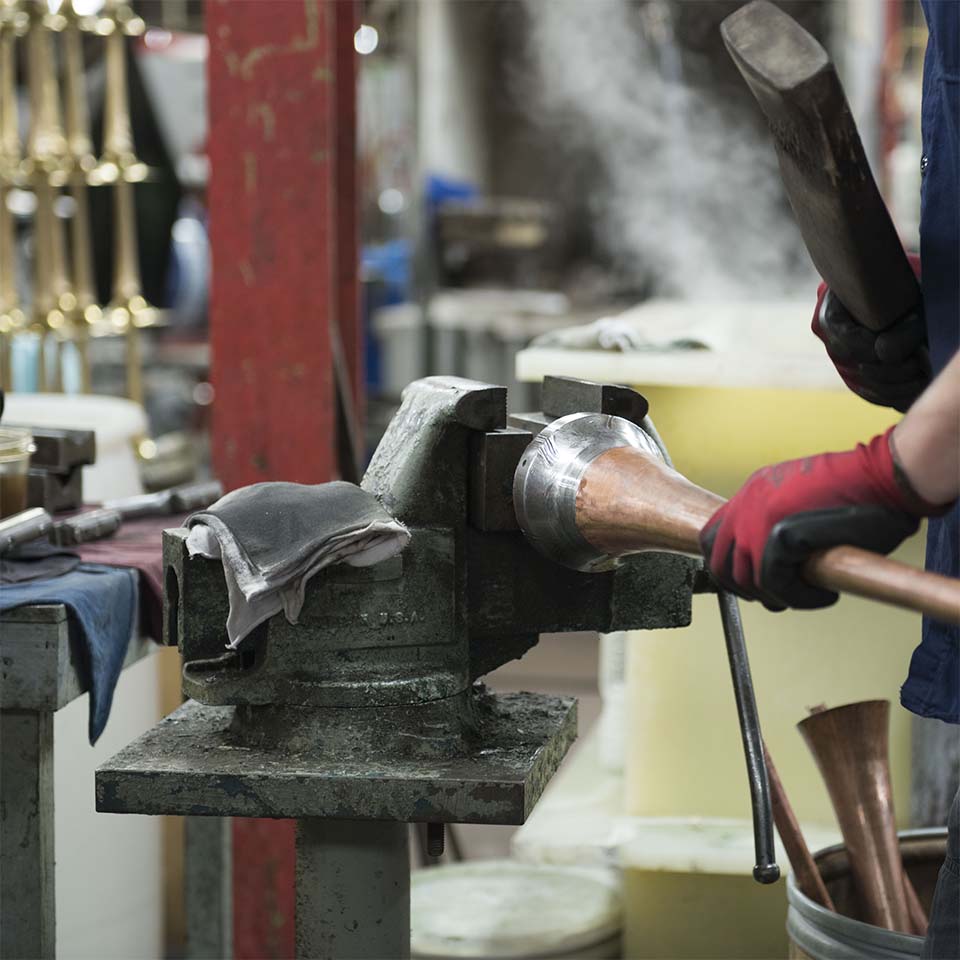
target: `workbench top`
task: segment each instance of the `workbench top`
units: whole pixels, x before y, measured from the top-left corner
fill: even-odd
[[[517,354],[517,379],[534,382],[547,375],[573,376],[597,381],[646,386],[745,388],[845,391],[820,342],[810,332],[813,298],[762,302],[649,300],[616,316],[617,323],[634,332],[651,347],[627,351],[533,345]],[[670,348],[669,343],[685,340],[703,343],[706,349]]]
[[[0,706],[5,710],[57,711],[89,690],[88,671],[82,666],[80,644],[71,642],[67,609],[60,603],[18,607],[4,612],[0,617]],[[131,637],[123,665],[123,670],[159,648],[156,643],[136,631]]]

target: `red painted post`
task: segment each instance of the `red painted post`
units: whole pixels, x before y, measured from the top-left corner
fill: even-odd
[[[338,239],[337,245],[338,297],[335,321],[338,327],[353,388],[353,402],[357,418],[356,429],[362,428],[365,377],[364,358],[364,338],[360,310],[359,273],[360,249],[359,222],[359,192],[357,154],[357,81],[358,57],[354,49],[354,35],[359,23],[359,5],[349,0],[335,0],[336,26],[337,168],[335,198]]]
[[[336,244],[334,188],[337,168],[335,14],[336,1],[209,0],[206,9],[210,44],[209,77],[211,181],[209,191],[212,255],[211,318],[212,375],[214,388],[213,447],[215,469],[229,488],[266,480],[317,482],[330,479],[334,466],[334,412],[329,327],[337,301]]]
[[[211,178],[208,190],[212,254],[210,329],[214,393],[212,461],[227,489],[266,480],[320,483],[335,476],[337,447],[331,331],[338,330],[352,378],[355,408],[360,411],[362,354],[358,304],[355,148],[355,59],[352,42],[355,3],[335,0],[206,0],[206,27],[210,45],[208,68]],[[233,833],[234,955],[238,959],[292,957],[294,950],[294,824],[288,821],[236,820]]]

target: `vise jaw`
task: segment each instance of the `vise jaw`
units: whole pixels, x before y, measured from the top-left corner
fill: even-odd
[[[432,377],[410,383],[361,483],[410,529],[411,541],[404,554],[368,568],[331,567],[311,580],[299,622],[292,626],[280,613],[262,625],[237,650],[224,654],[227,596],[220,562],[187,557],[184,530],[165,533],[165,642],[179,646],[184,659],[184,693],[205,704],[282,704],[319,707],[401,706],[432,702],[460,695],[479,677],[527,651],[541,633],[683,626],[688,624],[695,563],[687,558],[659,554],[632,557],[601,573],[584,573],[561,567],[534,551],[519,529],[512,504],[512,479],[522,454],[543,424],[573,411],[619,413],[640,422],[646,413],[646,400],[630,389],[550,377],[543,384],[543,412],[506,418],[506,388],[452,377]]]

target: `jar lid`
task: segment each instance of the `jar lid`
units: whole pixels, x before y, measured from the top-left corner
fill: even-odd
[[[34,452],[36,448],[34,442],[32,433],[29,429],[12,427],[0,427],[0,463],[13,461],[21,459]]]
[[[606,873],[546,865],[526,864],[508,859],[451,864],[414,871],[411,876],[411,952],[414,957],[466,960],[470,958],[539,958],[577,955],[604,956],[608,954],[588,950],[620,935],[623,920],[619,889]]]

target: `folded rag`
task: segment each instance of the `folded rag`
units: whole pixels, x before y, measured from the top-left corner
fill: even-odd
[[[625,352],[655,352],[671,350],[697,350],[710,349],[710,345],[695,332],[688,335],[666,333],[649,329],[649,325],[645,326],[637,323],[631,311],[619,316],[604,317],[585,325],[554,330],[541,335],[532,341],[531,346],[542,348],[582,349],[605,350]]]
[[[33,604],[62,604],[67,607],[84,654],[82,660],[88,671],[90,698],[88,729],[90,744],[95,743],[106,725],[116,684],[120,675],[137,614],[137,584],[135,571],[91,564],[82,564],[75,569],[55,578],[3,585],[0,589],[0,611]]]
[[[388,514],[373,495],[352,484],[340,481],[311,486],[285,482],[258,483],[229,493],[207,509],[191,515],[186,521],[190,531],[186,543],[189,554],[222,559],[228,589],[230,606],[227,627],[230,648],[234,648],[260,623],[282,610],[290,623],[296,623],[304,601],[306,583],[324,567],[343,561],[353,566],[368,566],[401,552],[411,537],[404,526]]]

